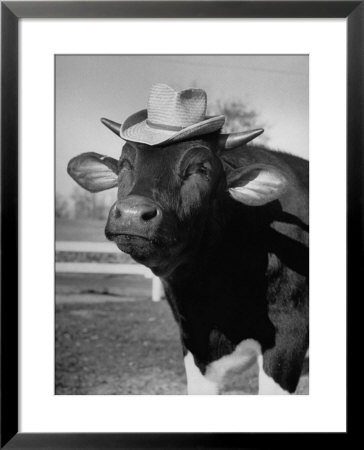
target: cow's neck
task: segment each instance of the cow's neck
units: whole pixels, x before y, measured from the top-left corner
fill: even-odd
[[[221,204],[219,212],[210,211],[202,233],[190,246],[186,254],[170,273],[162,278],[173,287],[182,281],[187,282],[207,274],[223,272],[226,267],[233,268],[238,265],[240,269],[250,265],[253,255],[255,259],[266,258],[267,252],[266,243],[266,234],[269,228],[269,223],[264,223],[262,211],[256,211],[252,208],[245,207],[230,198],[226,198],[221,212]]]
[[[245,210],[237,205],[230,206],[231,215],[221,230],[221,236],[216,235],[216,228],[207,226],[197,249],[187,260],[167,276],[162,278],[168,300],[172,308],[175,318],[179,324],[186,348],[199,354],[202,361],[211,357],[208,353],[210,338],[216,332],[230,343],[235,344],[248,337],[252,337],[250,333],[251,323],[257,323],[264,312],[266,293],[265,273],[267,262],[267,251],[265,245],[264,228],[259,232],[258,217],[244,221]],[[226,326],[233,320],[229,315],[243,317],[238,330]],[[241,330],[246,331],[246,336],[241,334]],[[252,217],[251,210],[248,217]]]

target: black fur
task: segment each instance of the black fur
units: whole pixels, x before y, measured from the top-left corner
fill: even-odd
[[[153,148],[143,145],[126,143],[119,162],[119,179],[118,202],[122,204],[131,196],[140,196],[154,203],[158,211],[158,220],[146,222],[125,222],[115,208],[111,210],[105,233],[111,240],[117,231],[121,236],[117,242],[120,248],[129,253],[138,261],[150,267],[162,280],[167,298],[180,329],[184,351],[190,350],[203,373],[209,363],[233,351],[236,345],[245,339],[252,338],[262,344],[264,369],[283,389],[293,393],[297,386],[308,344],[308,162],[292,155],[270,151],[262,147],[249,146],[222,152],[217,146],[217,140],[215,135],[198,140],[183,142],[164,147]],[[288,181],[288,188],[279,199],[261,206],[247,206],[232,199],[227,190],[237,172],[254,164],[262,164],[277,168]],[[125,235],[137,235],[128,238],[128,246]]]

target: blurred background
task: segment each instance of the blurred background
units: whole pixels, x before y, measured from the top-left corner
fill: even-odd
[[[67,162],[79,153],[92,151],[119,158],[123,141],[101,124],[100,118],[105,117],[120,123],[133,113],[146,107],[150,86],[158,82],[166,83],[178,90],[193,87],[203,88],[208,94],[208,114],[225,114],[226,121],[223,131],[228,132],[264,127],[265,133],[259,138],[261,143],[274,150],[282,150],[308,159],[309,79],[308,55],[215,56],[145,55],[131,56],[109,55],[58,55],[56,59],[55,94],[56,98],[56,189],[55,204],[56,226],[56,371],[55,394],[186,394],[186,386],[182,354],[176,325],[156,279],[151,278],[149,271],[137,265],[126,255],[116,251],[104,236],[105,219],[116,195],[116,189],[92,195],[78,186],[66,173]],[[223,390],[228,394],[253,394],[258,390],[254,367],[248,373],[237,375],[236,380]],[[299,394],[308,394],[308,361],[298,389]]]

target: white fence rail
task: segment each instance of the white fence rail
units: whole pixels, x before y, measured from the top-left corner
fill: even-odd
[[[101,263],[95,262],[91,263],[85,262],[56,262],[56,273],[76,273],[121,274],[141,275],[152,280],[152,300],[156,302],[160,301],[163,291],[162,285],[160,279],[153,274],[148,268],[140,264],[122,263]],[[120,254],[120,250],[114,244],[107,242],[86,242],[56,241],[56,252],[98,253],[111,253]]]
[[[120,254],[121,252],[115,244],[111,242],[95,242],[73,241],[56,241],[56,251],[61,252],[61,251],[66,252],[81,252],[104,253],[111,253]]]

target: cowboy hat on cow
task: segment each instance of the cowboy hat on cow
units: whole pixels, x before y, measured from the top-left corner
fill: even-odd
[[[206,92],[202,89],[191,88],[180,91],[176,91],[166,84],[158,83],[151,87],[147,108],[140,111],[128,117],[122,125],[106,118],[101,119],[102,123],[124,140],[144,144],[151,146],[164,145],[211,133],[219,130],[223,127],[225,120],[225,115],[206,116],[207,102]],[[223,138],[223,145],[226,149],[246,144],[265,131],[261,128],[238,133],[232,133]]]
[[[212,116],[206,116],[207,100],[207,96],[205,90],[191,88],[180,91],[176,91],[168,85],[159,83],[151,87],[147,108],[128,117],[120,128],[120,125],[107,119],[101,119],[104,124],[126,141],[141,143],[153,146],[170,143],[202,135],[211,133],[218,130],[223,126],[225,119],[224,115]]]

